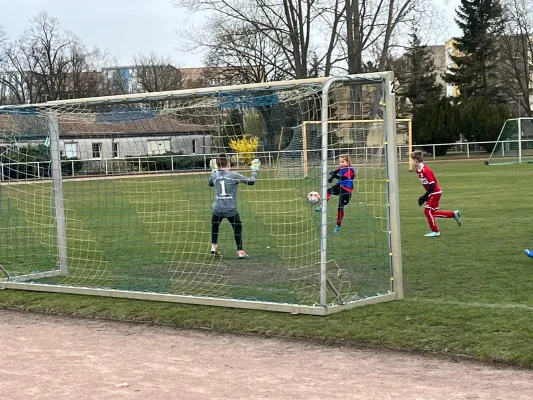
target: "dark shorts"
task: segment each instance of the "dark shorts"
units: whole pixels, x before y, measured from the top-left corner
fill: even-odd
[[[348,205],[351,199],[352,195],[352,193],[343,188],[338,183],[334,185],[329,189],[331,194],[334,195],[339,196],[339,204],[342,204],[343,206]]]
[[[239,213],[213,213],[212,218],[212,223],[216,224],[220,224],[224,219],[227,219],[233,227],[233,225],[242,223],[240,217]]]

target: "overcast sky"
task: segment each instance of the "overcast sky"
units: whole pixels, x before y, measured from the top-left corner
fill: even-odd
[[[130,64],[135,54],[154,52],[171,57],[175,64],[184,67],[202,66],[202,55],[181,51],[177,30],[202,25],[202,16],[190,18],[188,12],[172,6],[169,0],[1,0],[0,23],[10,38],[18,38],[30,25],[29,20],[44,10],[59,20],[61,29],[74,32],[88,48],[95,46],[109,51],[117,60],[119,64]],[[454,11],[460,0],[448,0],[445,11],[446,17],[449,22],[449,36],[457,36],[459,32],[453,21]]]

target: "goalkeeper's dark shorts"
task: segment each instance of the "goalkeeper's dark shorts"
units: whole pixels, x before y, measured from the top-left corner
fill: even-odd
[[[343,208],[344,206],[348,205],[351,199],[352,195],[353,194],[344,188],[338,183],[329,188],[327,192],[333,195],[338,196],[339,196],[339,208]]]

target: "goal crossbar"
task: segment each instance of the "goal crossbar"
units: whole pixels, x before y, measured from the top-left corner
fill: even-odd
[[[19,105],[0,106],[0,110],[5,109],[22,109],[36,107],[41,107],[84,104],[96,105],[101,104],[110,104],[136,102],[169,100],[177,98],[206,95],[216,93],[222,94],[232,92],[240,92],[248,90],[267,90],[276,89],[278,90],[290,87],[297,87],[314,86],[318,85],[323,86],[327,81],[332,79],[332,77],[323,77],[284,81],[280,81],[226,86],[208,87],[192,89],[186,89],[144,93],[135,93],[123,95],[117,95],[86,98],[58,100],[49,101],[45,103],[39,103]],[[342,77],[349,82],[362,84],[369,83],[375,83],[384,81],[387,72],[370,73],[353,75]]]

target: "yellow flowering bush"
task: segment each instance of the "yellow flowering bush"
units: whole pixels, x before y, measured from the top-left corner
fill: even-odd
[[[247,136],[230,140],[230,146],[232,150],[239,154],[239,159],[242,163],[246,165],[250,164],[255,157],[254,153],[258,150],[259,141],[257,137]]]

